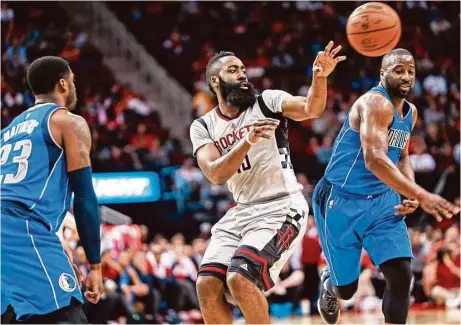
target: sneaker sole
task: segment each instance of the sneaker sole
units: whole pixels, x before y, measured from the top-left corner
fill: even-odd
[[[331,323],[327,322],[320,311],[321,310],[320,307],[320,299],[318,299],[317,302],[317,307],[320,315],[323,321],[328,324],[337,324],[339,322],[340,316],[340,308],[338,311],[338,317],[336,322],[335,323]]]

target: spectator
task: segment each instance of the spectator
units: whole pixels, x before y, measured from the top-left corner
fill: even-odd
[[[309,215],[307,222],[306,232],[303,238],[301,249],[301,263],[303,267],[303,271],[305,276],[304,280],[302,297],[308,299],[310,303],[310,308],[311,314],[318,314],[317,305],[317,296],[318,298],[320,280],[319,273],[319,267],[322,250],[319,241],[318,232],[315,223],[313,215]]]
[[[424,80],[423,85],[424,89],[432,95],[432,96],[445,95],[447,94],[447,82],[445,77],[433,71],[432,73],[427,76]]]
[[[266,298],[267,297],[271,314],[275,317],[282,318],[289,318],[294,312],[296,307],[298,307],[302,291],[302,283],[304,282],[305,276],[304,272],[301,270],[301,266],[297,257],[294,254],[283,266],[278,279],[276,282],[274,287],[265,293]]]
[[[437,251],[437,259],[426,267],[424,271],[424,287],[426,294],[432,298],[438,304],[444,304],[450,308],[459,308],[460,304],[460,256],[459,239],[457,243],[453,242],[449,244],[444,248]]]
[[[6,2],[2,2],[1,7],[1,17],[2,25],[5,23],[12,23],[14,19],[14,12],[12,8],[9,8],[8,3]]]
[[[27,61],[27,54],[26,49],[27,48],[22,45],[21,46],[21,41],[19,38],[15,37],[16,38],[13,38],[12,44],[7,47],[5,55],[7,60],[11,60],[16,59],[20,64],[25,65]],[[14,58],[15,55],[17,55],[17,58]]]

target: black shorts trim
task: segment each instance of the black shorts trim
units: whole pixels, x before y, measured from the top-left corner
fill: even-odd
[[[198,276],[213,276],[218,278],[224,282],[225,284],[226,282],[226,278],[228,266],[225,265],[220,263],[208,263],[201,265],[201,266],[198,272]]]

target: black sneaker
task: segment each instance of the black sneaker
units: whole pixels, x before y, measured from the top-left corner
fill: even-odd
[[[328,291],[325,286],[325,282],[330,276],[328,268],[324,268],[321,273],[321,283],[320,294],[317,303],[318,310],[324,322],[328,324],[335,324],[339,321],[340,311],[338,302],[338,298],[331,295]]]

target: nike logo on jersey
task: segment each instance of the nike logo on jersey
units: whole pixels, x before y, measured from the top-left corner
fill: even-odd
[[[390,129],[388,133],[388,145],[392,147],[401,148],[399,149],[404,149],[405,146],[407,141],[410,136],[410,132],[409,132],[402,130],[394,129]]]

